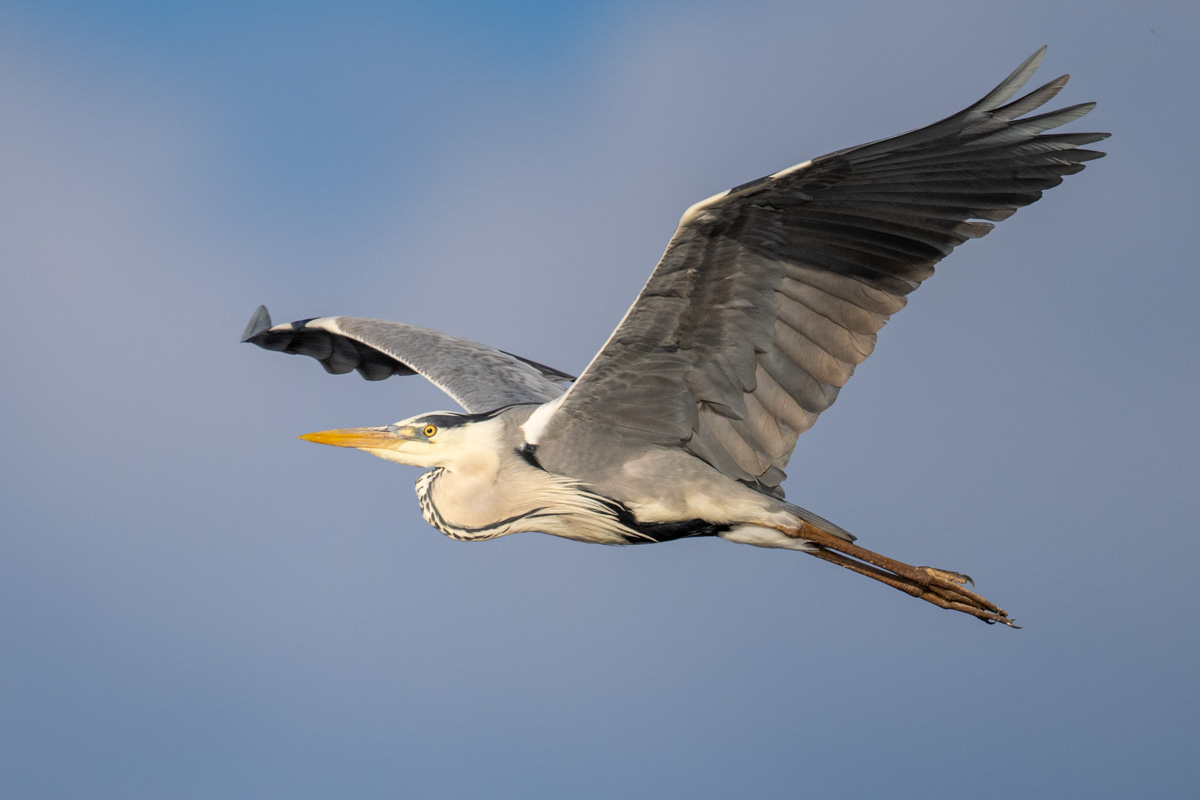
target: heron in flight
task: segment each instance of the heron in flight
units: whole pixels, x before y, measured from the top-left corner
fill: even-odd
[[[242,338],[263,348],[316,357],[331,374],[356,370],[369,381],[420,373],[460,404],[466,413],[440,411],[381,426],[327,430],[300,437],[313,442],[355,448],[391,461],[429,469],[415,483],[421,512],[432,526],[453,539],[475,542],[519,532],[541,532],[580,541],[613,545],[663,542],[687,537],[718,536],[730,542],[806,552],[947,609],[1013,626],[1007,612],[968,588],[966,575],[893,560],[856,545],[850,532],[784,499],[784,472],[799,435],[810,428],[873,349],[878,331],[954,247],[977,238],[1103,153],[1080,148],[1108,137],[1106,133],[1044,133],[1089,113],[1094,102],[1027,117],[1061,91],[1069,77],[1064,75],[1010,103],[1040,63],[1044,46],[978,103],[928,127],[806,161],[700,201],[685,212],[656,269],[614,332],[578,378],[525,358],[446,334],[397,322],[344,316],[322,317],[273,326],[264,306],[253,315]]]

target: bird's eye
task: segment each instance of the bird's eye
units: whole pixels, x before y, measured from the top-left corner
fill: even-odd
[[[433,425],[428,425],[424,427],[423,432],[426,437],[433,437],[437,432],[437,427]]]

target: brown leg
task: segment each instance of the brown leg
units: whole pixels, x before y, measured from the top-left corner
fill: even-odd
[[[973,581],[965,575],[927,567],[917,567],[885,557],[825,532],[805,522],[800,522],[798,529],[778,529],[792,537],[808,540],[820,548],[812,555],[884,583],[906,593],[941,607],[970,614],[991,624],[998,622],[1017,628],[1006,612],[981,596],[965,588],[965,584]]]

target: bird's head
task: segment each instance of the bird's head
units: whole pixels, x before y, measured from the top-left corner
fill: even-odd
[[[493,460],[499,443],[493,420],[449,412],[435,412],[421,415],[386,426],[327,430],[301,435],[301,439],[318,443],[359,449],[390,461],[408,465],[429,468],[467,469]]]

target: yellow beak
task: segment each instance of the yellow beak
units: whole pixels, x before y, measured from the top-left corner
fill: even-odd
[[[305,434],[297,438],[316,443],[342,447],[376,449],[384,448],[402,438],[396,432],[383,428],[366,428],[335,429]]]

